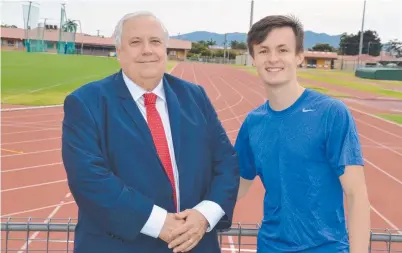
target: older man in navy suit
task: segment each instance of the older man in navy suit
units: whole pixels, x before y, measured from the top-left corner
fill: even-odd
[[[68,178],[68,183],[79,209],[75,238],[75,252],[157,253],[184,252],[214,253],[220,251],[217,239],[217,228],[228,228],[231,223],[239,185],[239,174],[236,154],[205,91],[201,86],[187,82],[166,73],[168,33],[160,21],[149,12],[125,15],[118,24],[114,36],[116,41],[117,57],[121,67],[120,71],[101,80],[89,83],[79,88],[65,98],[62,144],[62,155]]]

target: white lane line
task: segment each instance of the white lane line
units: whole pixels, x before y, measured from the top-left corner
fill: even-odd
[[[50,113],[34,114],[25,115],[11,116],[6,116],[2,117],[2,121],[4,119],[9,119],[24,118],[28,118],[42,116],[58,115],[62,115],[64,113],[62,112],[58,112],[56,113]],[[3,115],[5,115],[4,113]]]
[[[389,225],[394,229],[398,232],[396,233],[402,234],[402,230],[401,232],[396,225],[395,225],[383,215],[376,209],[372,206],[369,207],[379,216]]]
[[[398,179],[382,169],[371,162],[369,160],[365,159],[363,160],[365,161],[373,167],[389,177],[401,185],[402,185],[402,181]]]
[[[366,122],[362,120],[355,118],[355,121],[360,122],[361,122],[361,123],[376,129],[387,134],[392,135],[392,136],[397,138],[402,139],[402,136],[398,135],[383,129]]]
[[[47,167],[56,165],[60,165],[64,163],[61,162],[57,162],[59,163],[53,163],[37,165],[33,166],[18,168],[13,169],[3,170],[0,172],[3,173],[14,172],[23,170],[39,168],[43,167]]]
[[[397,151],[388,146],[386,146],[380,143],[375,141],[372,139],[361,134],[358,134],[362,137],[382,147],[383,148],[388,150],[400,156],[402,156],[402,153],[400,153]]]
[[[22,141],[14,142],[2,143],[2,146],[7,145],[19,144],[24,143],[29,143],[36,142],[45,141],[52,140],[61,139],[61,137],[53,137],[49,138],[37,139],[32,140]]]
[[[30,209],[26,210],[17,212],[5,214],[1,216],[1,218],[8,217],[16,215],[18,215],[33,212],[48,209],[54,207],[56,207],[61,204],[54,204],[56,205],[51,205],[38,208],[32,209]],[[74,201],[70,201],[62,204],[60,205],[66,205],[71,204],[76,202]]]
[[[228,238],[229,246],[232,251],[232,253],[236,253],[236,250],[234,244],[233,238],[232,236],[228,236]]]
[[[378,116],[368,113],[365,112],[355,108],[351,106],[348,106],[350,109],[363,114],[377,119],[382,121],[402,128],[402,125],[396,123],[382,118]]]
[[[32,152],[28,152],[19,154],[14,154],[6,155],[2,156],[2,158],[15,156],[19,156],[32,154],[36,154],[49,152],[58,151],[62,149],[60,148],[56,149],[42,150],[40,150]]]
[[[64,200],[62,200],[48,216],[46,220],[42,223],[48,223],[51,218],[59,211],[62,206],[66,204]],[[37,237],[40,232],[38,231],[34,233],[30,236],[30,237],[27,243],[26,241],[25,244],[21,247],[19,252],[17,253],[21,253],[25,250],[26,250],[28,245]],[[67,196],[66,194],[66,196],[65,199]]]
[[[46,185],[55,184],[65,182],[68,180],[66,179],[62,180],[52,181],[49,182],[38,184],[29,185],[20,187],[6,189],[1,191],[1,193],[13,191],[25,189],[31,188],[38,187]]]
[[[57,128],[43,128],[39,130],[24,131],[16,132],[6,133],[2,133],[3,137],[5,135],[22,134],[27,133],[38,132],[45,131],[54,130],[61,131],[61,128],[59,127]]]

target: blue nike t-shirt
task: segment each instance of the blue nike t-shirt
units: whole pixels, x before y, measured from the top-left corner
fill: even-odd
[[[319,253],[338,252],[349,252],[349,243],[343,205],[343,191],[339,178],[343,173],[346,165],[363,165],[363,161],[360,142],[354,121],[351,114],[345,104],[338,100],[306,88],[303,93],[291,107],[281,111],[273,111],[267,102],[249,113],[241,127],[235,145],[239,159],[241,177],[251,180],[259,176],[266,190],[264,198],[264,215],[258,237],[258,253],[294,252]]]

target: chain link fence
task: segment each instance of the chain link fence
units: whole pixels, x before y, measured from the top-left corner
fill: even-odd
[[[39,252],[49,253],[58,252],[73,252],[74,240],[74,232],[76,224],[76,220],[72,219],[49,219],[4,217],[1,223],[1,252],[11,253],[20,252],[18,253]],[[218,231],[218,237],[221,247],[222,252],[257,252],[256,247],[257,236],[260,226],[259,224],[250,224],[234,223],[229,230]],[[402,252],[402,231],[386,229],[372,229],[370,239],[370,246],[367,252]]]

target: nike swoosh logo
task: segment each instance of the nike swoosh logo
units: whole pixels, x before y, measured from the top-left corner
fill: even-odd
[[[303,108],[302,111],[303,112],[307,112],[316,111],[313,109],[307,109]]]

